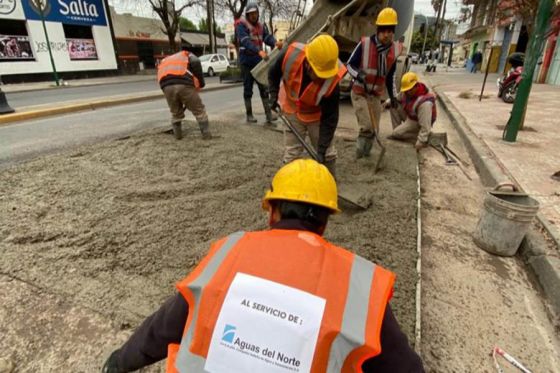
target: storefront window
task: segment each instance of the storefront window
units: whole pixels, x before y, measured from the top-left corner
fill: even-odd
[[[24,61],[35,60],[31,46],[25,21],[21,20],[12,20],[2,19],[0,22],[0,62],[17,61]]]
[[[94,60],[98,59],[96,48],[91,26],[86,26],[63,24],[63,27],[68,48],[68,52],[71,60]]]

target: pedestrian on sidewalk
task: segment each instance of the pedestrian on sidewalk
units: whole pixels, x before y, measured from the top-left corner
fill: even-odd
[[[472,63],[472,68],[471,73],[475,73],[480,70],[481,65],[483,60],[483,56],[481,52],[477,49],[474,53],[471,59]]]
[[[338,58],[339,50],[335,40],[329,35],[324,34],[316,37],[307,45],[297,42],[293,43],[281,54],[270,68],[269,73],[269,87],[274,110],[281,106],[283,112],[302,136],[309,135],[312,145],[317,151],[320,163],[324,163],[335,177],[335,166],[337,155],[333,142],[334,135],[338,125],[340,92],[339,83],[346,73],[346,69]],[[296,136],[290,131],[284,131],[284,138],[285,150],[283,160],[285,164],[304,156],[304,148]],[[284,89],[279,89],[282,81]]]
[[[396,67],[396,60],[400,53],[400,44],[393,41],[398,20],[396,11],[391,8],[384,8],[379,14],[376,21],[377,30],[375,35],[362,37],[349,59],[347,65],[348,71],[353,79],[351,98],[359,126],[359,134],[357,140],[356,157],[360,158],[369,156],[376,135],[373,128],[370,113],[373,113],[375,122],[379,124],[382,109],[381,98],[384,94],[386,88],[392,106],[396,107],[397,103],[394,78]]]
[[[211,139],[211,134],[209,130],[209,122],[205,107],[199,95],[199,90],[205,86],[204,78],[201,64],[198,58],[183,48],[183,50],[165,58],[158,64],[158,82],[165,95],[172,117],[172,128],[176,139],[180,140],[182,137],[182,122],[185,110],[191,111],[198,123],[203,139]]]
[[[399,102],[398,106],[390,109],[393,130],[392,134],[387,138],[398,140],[407,140],[416,139],[415,148],[418,150],[427,146],[432,127],[436,120],[437,116],[436,105],[435,101],[436,97],[425,84],[419,82],[418,77],[414,72],[409,72],[403,75],[401,82],[401,91],[399,95]]]
[[[262,206],[268,212],[269,230],[253,232],[237,232],[214,243],[206,256],[188,276],[177,284],[178,292],[164,303],[159,310],[145,320],[125,344],[110,355],[103,368],[104,373],[130,372],[167,358],[167,372],[228,372],[245,373],[277,371],[283,367],[286,371],[325,372],[423,372],[422,361],[410,347],[394,316],[389,303],[392,296],[395,277],[393,273],[343,248],[334,245],[323,238],[330,215],[338,212],[336,181],[325,167],[311,159],[293,161],[282,167],[273,178],[270,189],[264,196]]]
[[[243,94],[246,112],[246,121],[249,123],[256,123],[257,119],[253,116],[251,99],[253,95],[253,85],[256,82],[259,90],[266,117],[265,125],[273,127],[277,127],[273,122],[278,119],[272,112],[270,107],[269,94],[267,87],[257,82],[251,74],[251,70],[263,59],[268,59],[267,53],[263,50],[264,44],[272,48],[276,47],[282,49],[282,42],[277,42],[274,37],[269,31],[266,25],[259,22],[259,10],[256,2],[249,2],[245,9],[245,16],[238,20],[235,32],[239,48],[239,58],[244,85]]]

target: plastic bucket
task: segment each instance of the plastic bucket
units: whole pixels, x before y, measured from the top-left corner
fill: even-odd
[[[502,256],[511,256],[515,255],[537,212],[540,204],[534,199],[523,193],[519,193],[513,184],[500,184],[492,191],[488,192],[484,200],[484,205],[482,213],[473,236],[474,242],[481,248],[490,253]],[[510,186],[514,192],[499,191],[503,186]]]

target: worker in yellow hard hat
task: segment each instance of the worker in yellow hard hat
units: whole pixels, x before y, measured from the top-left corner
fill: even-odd
[[[339,82],[346,73],[346,69],[338,58],[339,49],[337,43],[330,35],[323,34],[316,37],[308,44],[293,42],[276,60],[269,70],[269,88],[273,105],[276,109],[281,106],[282,111],[300,134],[304,137],[308,134],[312,144],[318,154],[320,162],[325,164],[330,171],[335,175],[335,165],[337,154],[332,142],[339,118]],[[285,150],[283,160],[285,164],[304,155],[304,148],[292,132],[284,131]],[[283,82],[283,89],[279,87]]]
[[[351,55],[347,63],[348,72],[353,78],[351,97],[359,126],[359,135],[357,140],[356,157],[360,158],[369,156],[379,123],[382,109],[380,97],[384,96],[386,90],[392,104],[395,108],[397,104],[394,82],[397,58],[401,53],[400,49],[402,44],[394,42],[395,29],[398,23],[397,12],[392,8],[384,8],[379,13],[376,20],[376,34],[369,36],[363,36]]]
[[[431,129],[437,118],[436,99],[435,94],[431,92],[427,86],[419,81],[417,74],[413,72],[406,72],[401,79],[401,89],[398,98],[400,103],[395,107],[391,107],[391,115],[393,131],[389,138],[397,140],[416,140],[415,147],[418,150],[427,146]],[[391,106],[388,102],[385,106]]]
[[[276,174],[262,202],[268,214],[270,230],[251,232],[239,231],[215,242],[206,256],[188,276],[177,284],[178,292],[140,326],[125,344],[111,354],[103,369],[104,373],[130,372],[166,358],[167,372],[228,372],[245,373],[279,371],[328,372],[423,372],[422,362],[416,353],[411,349],[392,312],[389,302],[392,296],[395,274],[322,238],[330,215],[338,211],[336,182],[326,167],[312,160],[300,159],[283,166]]]

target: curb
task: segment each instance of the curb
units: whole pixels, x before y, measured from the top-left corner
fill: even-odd
[[[508,171],[498,160],[490,148],[473,132],[464,116],[460,113],[444,92],[435,87],[435,91],[439,102],[450,118],[464,143],[479,175],[484,185],[493,187],[499,183],[506,181],[513,182],[522,192],[522,189]],[[534,233],[531,229],[526,236],[521,246],[519,254],[523,257],[538,281],[552,307],[552,318],[560,317],[560,258],[546,255],[543,248],[546,244],[538,233]],[[560,249],[560,235],[556,230],[541,214],[537,214],[538,221],[545,229],[556,244],[557,249]]]
[[[139,102],[163,98],[163,93],[160,89],[151,93],[139,95],[125,95],[111,96],[98,100],[85,100],[76,103],[53,107],[38,108],[34,110],[24,111],[0,116],[0,125],[4,125],[25,120],[41,118],[55,115],[71,113],[80,111],[95,110],[101,108]],[[226,86],[216,86],[203,89],[201,93],[214,91],[233,88],[242,84],[229,84]]]
[[[69,89],[74,88],[89,87],[103,85],[108,85],[121,84],[142,82],[152,80],[147,78],[145,79],[136,79],[128,81],[114,81],[102,82],[90,83],[74,85],[60,85],[62,86],[51,85],[46,87],[26,88],[22,87],[21,89],[11,90],[6,91],[6,86],[9,86],[11,84],[6,84],[0,85],[0,88],[3,88],[3,92],[9,94],[24,93],[29,92],[44,91],[60,89]],[[156,81],[156,75],[153,75],[153,80]]]

